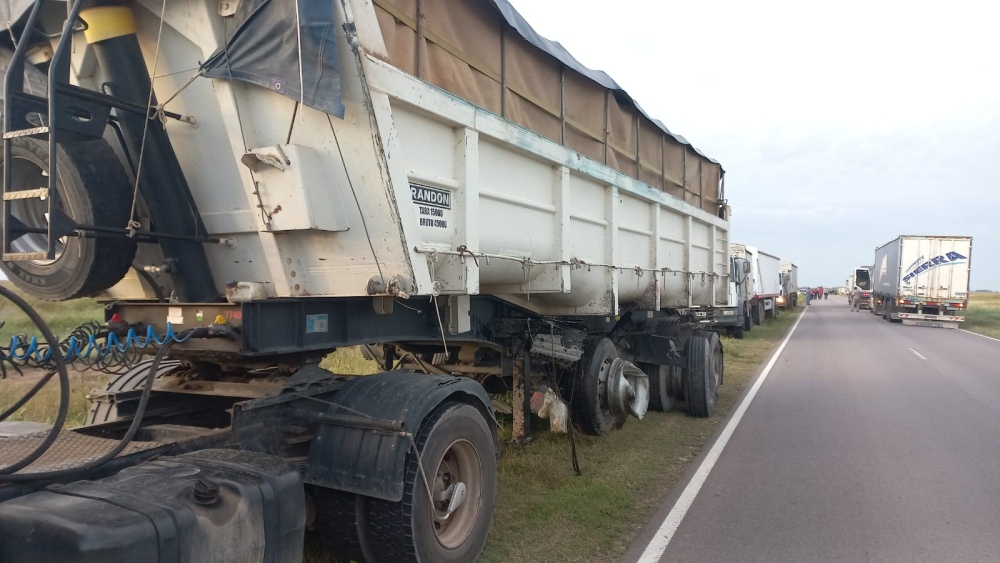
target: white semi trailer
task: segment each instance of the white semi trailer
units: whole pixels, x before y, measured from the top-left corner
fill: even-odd
[[[696,416],[710,416],[724,369],[719,336],[703,330],[689,311],[729,305],[729,224],[721,166],[646,114],[608,75],[587,69],[557,44],[538,36],[506,0],[146,1],[100,6],[40,1],[3,4],[0,15],[8,24],[4,96],[3,271],[20,289],[42,299],[62,300],[97,294],[107,297],[107,320],[89,351],[66,343],[55,356],[15,343],[3,361],[41,364],[64,374],[64,362],[124,370],[96,400],[87,427],[0,443],[0,560],[58,553],[61,560],[146,558],[169,520],[179,560],[293,561],[302,554],[302,528],[315,524],[339,560],[472,561],[485,545],[496,494],[497,426],[489,393],[513,392],[513,440],[529,441],[532,393],[567,397],[574,424],[598,435],[651,408],[666,410],[679,401]],[[316,366],[334,348],[372,344],[383,373],[362,377],[332,374]],[[102,505],[88,490],[123,499],[106,519],[92,519]],[[81,443],[125,453],[105,460],[79,454]],[[71,489],[35,492],[36,484],[73,481]],[[195,516],[222,506],[229,518]],[[233,483],[268,482],[245,493]],[[57,520],[46,516],[53,503],[63,507]]]
[[[732,256],[748,261],[750,265],[749,288],[745,314],[749,316],[752,324],[757,325],[761,324],[765,318],[773,318],[777,316],[779,307],[778,301],[782,294],[782,289],[780,273],[780,258],[761,251],[757,247],[739,244],[732,244]]]
[[[903,235],[876,249],[873,273],[873,313],[889,321],[900,321],[905,324],[934,327],[955,328],[966,319],[963,314],[967,308],[971,265],[972,238],[968,237],[930,236],[907,236]]]

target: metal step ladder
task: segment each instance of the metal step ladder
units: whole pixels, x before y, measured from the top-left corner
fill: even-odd
[[[13,166],[3,165],[2,206],[2,247],[0,257],[3,261],[54,260],[59,239],[88,229],[76,224],[59,206],[57,159],[59,145],[102,138],[108,125],[112,107],[121,107],[122,103],[107,95],[69,84],[70,62],[73,34],[81,30],[76,24],[87,25],[78,18],[84,0],[73,0],[49,67],[47,97],[24,91],[26,53],[31,49],[38,34],[36,27],[44,0],[35,0],[7,71],[4,86],[3,125],[3,163],[12,163],[12,146],[16,139],[30,137],[47,140],[49,158],[47,174],[47,185],[32,189],[14,190],[12,184]],[[48,225],[46,229],[30,228],[12,215],[13,202],[28,199],[47,200]],[[16,252],[13,242],[28,233],[45,234],[46,251]]]

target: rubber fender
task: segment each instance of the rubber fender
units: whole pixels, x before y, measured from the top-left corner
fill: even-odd
[[[497,425],[488,394],[479,383],[469,378],[401,372],[385,372],[379,374],[354,378],[343,386],[332,399],[334,405],[326,408],[325,413],[332,415],[347,415],[380,421],[403,422],[402,433],[336,424],[320,424],[310,447],[304,479],[306,483],[395,502],[403,498],[406,456],[423,421],[437,406],[447,401],[465,402],[480,410],[491,429],[498,452]]]

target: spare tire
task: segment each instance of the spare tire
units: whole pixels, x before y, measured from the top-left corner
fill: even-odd
[[[44,300],[59,301],[98,294],[119,282],[129,269],[136,253],[136,240],[131,238],[105,235],[99,238],[63,237],[56,243],[56,254],[54,260],[36,260],[0,263],[0,269],[19,288],[31,295]],[[57,157],[59,208],[78,225],[124,229],[128,224],[131,213],[132,187],[119,159],[105,139],[59,145]],[[49,158],[47,141],[23,137],[10,140],[13,171],[11,192],[48,186],[47,170]],[[46,228],[48,224],[48,201],[32,198],[11,201],[11,214],[28,227]],[[47,237],[41,233],[29,233],[10,241],[13,252],[35,252],[45,250]],[[26,69],[26,86],[32,91],[45,80],[45,75],[33,67]],[[9,51],[0,50],[0,67],[7,68],[11,55]]]

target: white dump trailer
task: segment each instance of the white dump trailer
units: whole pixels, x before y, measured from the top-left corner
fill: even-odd
[[[905,324],[936,327],[955,328],[965,319],[963,313],[967,309],[971,263],[972,237],[928,236],[907,236],[903,235],[876,249],[873,273],[873,313],[891,321],[901,321]]]
[[[279,506],[249,506],[228,530],[261,539],[259,511],[302,515],[283,519],[274,561],[294,560],[300,552],[307,494],[338,560],[473,560],[485,544],[495,497],[497,423],[490,394],[513,394],[513,440],[529,441],[533,409],[563,432],[570,421],[586,433],[604,434],[647,411],[682,404],[697,417],[711,415],[724,367],[718,335],[702,330],[692,311],[729,305],[729,216],[721,166],[651,117],[606,74],[585,68],[558,44],[539,36],[506,0],[352,0],[325,3],[281,0],[135,2],[104,6],[24,0],[0,6],[13,41],[0,54],[7,69],[4,93],[3,271],[22,290],[50,301],[103,294],[108,313],[92,344],[64,343],[65,361],[124,372],[95,400],[86,439],[129,442],[140,425],[144,443],[116,462],[119,469],[143,461],[145,452],[200,455],[192,465],[269,467],[288,489]],[[64,532],[25,507],[48,502],[8,487],[0,474],[0,504],[0,548],[31,557],[30,547]],[[334,375],[316,366],[331,350],[362,344],[381,365],[377,376]],[[254,545],[218,542],[213,561],[258,559]],[[14,345],[11,359],[59,367],[51,358]],[[139,535],[123,539],[108,561],[133,557]],[[83,520],[94,510],[83,503],[60,522]],[[201,483],[199,502],[216,499],[219,487]],[[418,450],[431,477],[415,480]],[[115,471],[106,469],[72,478],[102,479]],[[198,453],[209,447],[238,451],[209,456]],[[120,533],[94,525],[94,536]],[[176,499],[183,482],[162,495]]]

